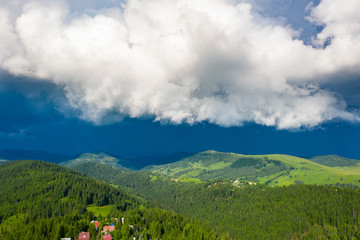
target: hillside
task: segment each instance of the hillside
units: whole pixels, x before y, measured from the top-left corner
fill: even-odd
[[[333,167],[337,167],[354,166],[360,163],[360,161],[358,160],[350,159],[335,155],[322,155],[320,156],[315,156],[310,158],[309,160],[326,166]]]
[[[296,184],[302,183],[309,184],[339,184],[343,185],[350,184],[360,186],[360,175],[356,172],[351,172],[347,169],[336,168],[322,165],[312,161],[302,158],[286,155],[275,154],[271,155],[244,155],[233,153],[225,153],[213,151],[206,151],[191,156],[174,163],[149,167],[145,169],[174,178],[186,179],[195,178],[202,180],[223,179],[252,181],[274,186]]]
[[[22,210],[15,208],[12,204],[18,202],[29,203],[30,205],[32,201],[42,200],[54,203],[60,200],[67,202],[75,201],[85,205],[94,204],[99,206],[116,203],[125,206],[127,202],[135,202],[134,198],[129,197],[127,193],[123,190],[112,187],[108,185],[87,177],[79,172],[58,165],[40,161],[29,160],[27,161],[13,161],[0,165],[0,202],[9,208],[14,213]],[[0,219],[6,219],[6,215],[2,215]]]
[[[77,238],[82,231],[91,233],[91,239],[100,239],[102,226],[111,225],[114,229],[110,234],[113,239],[133,239],[133,237],[147,239],[230,239],[225,235],[220,234],[197,220],[191,220],[173,212],[155,208],[149,208],[139,205],[138,197],[131,196],[123,190],[88,177],[78,172],[68,168],[45,162],[28,160],[29,161],[13,161],[0,165],[0,239],[13,240],[53,239],[57,240],[63,237]],[[96,219],[99,224],[98,231],[92,221]]]
[[[329,186],[319,186],[302,184],[283,187],[272,187],[259,184],[255,185],[244,182],[232,183],[228,181],[205,181],[201,183],[195,183],[176,181],[168,177],[148,172],[122,170],[99,164],[85,163],[75,168],[90,176],[130,189],[163,208],[170,209],[192,218],[196,218],[208,223],[214,228],[224,232],[228,232],[235,239],[357,239],[360,235],[358,226],[360,219],[360,194],[358,190],[347,188],[341,188]]]
[[[82,224],[90,215],[86,213],[87,205],[92,204],[99,206],[109,205],[110,204],[124,210],[129,206],[136,204],[136,199],[128,195],[125,191],[121,190],[87,177],[73,170],[53,164],[39,161],[27,160],[29,161],[13,161],[0,165],[0,225],[3,235],[7,236],[6,239],[22,239],[24,238],[19,236],[29,236],[25,239],[34,239],[41,234],[43,239],[47,239],[49,232],[56,231],[58,224],[66,218],[75,219],[71,222],[66,222],[69,227],[73,226],[75,228],[68,231],[67,235],[75,237],[78,232],[82,230]],[[55,226],[46,226],[45,230],[38,229],[41,224],[45,221],[53,222],[55,219],[60,222],[53,224]],[[0,235],[0,239],[4,239]]]

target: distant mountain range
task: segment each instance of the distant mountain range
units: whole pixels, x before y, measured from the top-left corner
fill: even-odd
[[[17,160],[39,160],[58,164],[70,167],[83,163],[88,162],[92,162],[104,164],[119,168],[126,168],[134,170],[139,170],[145,167],[153,165],[159,165],[171,163],[178,161],[186,157],[193,155],[195,153],[184,152],[180,152],[169,155],[164,157],[154,156],[145,156],[133,158],[125,158],[118,155],[97,150],[93,152],[82,153],[74,155],[69,155],[55,154],[42,151],[14,150],[7,149],[5,150],[0,150],[0,164],[8,161]]]
[[[288,155],[275,154],[267,155],[245,155],[234,153],[226,153],[214,151],[208,151],[197,153],[180,152],[165,157],[147,156],[130,159],[124,158],[114,154],[98,151],[69,156],[38,151],[12,150],[4,150],[0,152],[0,164],[12,160],[40,160],[55,163],[72,168],[74,168],[85,163],[94,163],[106,165],[119,169],[132,170],[148,170],[152,172],[187,181],[198,180],[202,181],[220,179],[242,180],[258,182],[273,186],[305,183],[306,184],[330,184],[353,185],[360,186],[360,161],[339,156],[331,155],[316,156],[308,159],[296,157]]]
[[[310,160],[293,156],[277,154],[267,155],[245,155],[233,153],[225,153],[213,151],[205,151],[183,159],[174,163],[144,168],[155,173],[166,175],[175,178],[186,180],[193,179],[208,180],[221,179],[244,180],[262,183],[275,186],[279,185],[300,184],[336,184],[345,185],[349,184],[353,185],[360,186],[360,161],[354,160],[332,155],[315,157]]]
[[[38,160],[55,163],[60,163],[77,157],[76,155],[70,156],[68,156],[60,154],[55,154],[42,151],[38,151],[20,150],[4,149],[6,150],[0,150],[0,159],[9,161],[16,160]]]

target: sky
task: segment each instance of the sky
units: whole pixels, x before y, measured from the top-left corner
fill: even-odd
[[[127,157],[146,155],[165,155],[180,151],[194,152],[212,150],[252,154],[282,153],[305,157],[322,154],[334,154],[360,159],[360,14],[360,2],[356,0],[110,0],[99,1],[93,0],[76,1],[56,0],[2,0],[0,7],[0,149],[40,150],[57,153],[72,154],[88,151],[101,150]]]

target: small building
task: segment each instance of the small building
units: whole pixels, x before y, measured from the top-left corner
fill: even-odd
[[[107,232],[108,233],[110,233],[110,232],[115,230],[115,226],[103,226],[103,227],[102,233],[106,232],[105,233]]]
[[[97,231],[98,229],[99,222],[97,221],[91,221],[91,223],[93,223],[95,225],[96,229]]]
[[[61,240],[71,240],[71,238],[61,238]]]
[[[80,232],[79,235],[78,240],[90,240],[90,232]]]
[[[108,235],[102,235],[101,239],[104,240],[111,240],[112,238],[110,234],[106,234]]]

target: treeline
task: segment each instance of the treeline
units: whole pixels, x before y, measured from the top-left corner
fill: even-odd
[[[100,234],[90,222],[97,219],[93,213],[87,210],[87,205],[94,204],[98,206],[113,205],[112,210],[108,216],[101,217],[98,220],[108,223],[109,219],[116,217],[120,219],[125,216],[125,224],[116,223],[116,231],[112,232],[114,239],[131,239],[135,236],[144,239],[227,239],[227,236],[220,235],[199,221],[190,220],[172,212],[159,209],[149,209],[139,204],[138,198],[131,196],[123,190],[88,177],[76,171],[53,164],[39,161],[15,161],[0,165],[0,239],[13,240],[23,239],[28,240],[57,240],[63,237],[69,237],[73,239],[78,236],[80,231],[91,231],[91,239],[100,239]]]
[[[215,229],[225,232],[229,232],[233,238],[240,239],[360,239],[359,225],[360,221],[360,194],[358,190],[349,188],[342,188],[333,186],[295,185],[284,187],[269,187],[262,185],[251,186],[247,185],[242,188],[235,187],[228,182],[217,181],[216,187],[214,181],[197,184],[176,182],[164,177],[159,176],[155,181],[150,172],[140,172],[122,171],[104,165],[88,164],[79,166],[85,174],[123,186],[130,188],[160,206],[188,216],[206,221]]]

